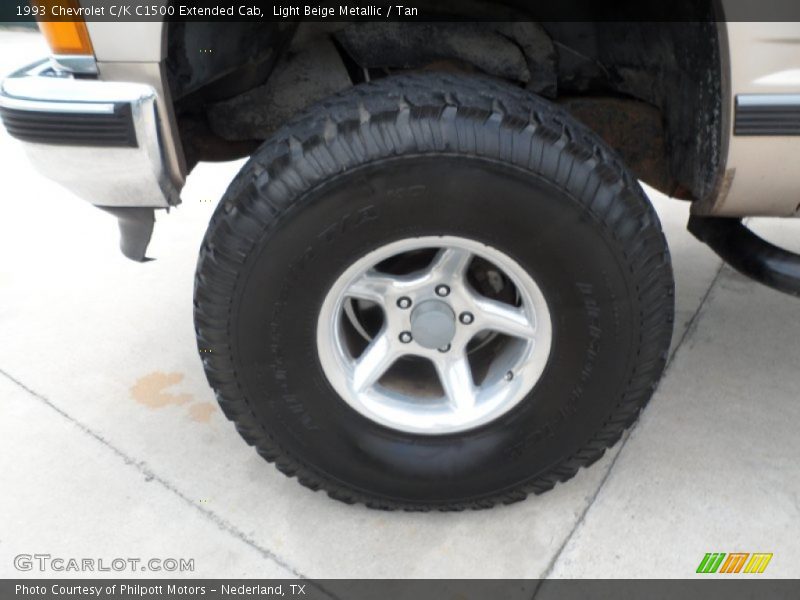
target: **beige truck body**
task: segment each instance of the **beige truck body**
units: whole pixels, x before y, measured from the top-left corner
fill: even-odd
[[[723,87],[726,91],[724,101],[725,119],[728,129],[727,146],[724,150],[724,174],[715,196],[696,204],[695,210],[706,215],[731,216],[763,215],[784,217],[797,215],[800,208],[800,170],[788,157],[800,155],[800,136],[734,136],[734,118],[736,98],[743,95],[779,95],[787,97],[797,95],[800,103],[800,24],[791,22],[770,23],[756,22],[719,22],[723,74],[728,78]],[[160,100],[158,108],[163,122],[168,124],[163,133],[170,171],[177,184],[181,184],[186,173],[171,111],[168,92],[163,73],[163,62],[166,53],[165,26],[160,22],[128,23],[89,22],[88,26],[96,54],[100,77],[105,80],[132,81],[149,84],[157,90]]]

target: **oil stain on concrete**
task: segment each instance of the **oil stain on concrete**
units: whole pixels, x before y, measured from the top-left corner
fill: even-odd
[[[136,402],[152,409],[159,409],[169,406],[182,406],[187,405],[188,418],[196,423],[208,424],[217,407],[213,402],[202,402],[192,403],[193,395],[186,393],[173,393],[168,389],[184,381],[184,374],[176,372],[168,373],[157,371],[140,378],[131,388],[131,395]]]
[[[192,394],[178,394],[172,393],[167,389],[181,382],[185,378],[181,372],[165,373],[157,371],[140,378],[131,389],[131,395],[137,402],[150,408],[156,409],[171,405],[184,405],[192,400]]]
[[[188,409],[190,417],[193,421],[201,423],[208,423],[216,409],[216,405],[210,402],[203,402],[191,405]]]

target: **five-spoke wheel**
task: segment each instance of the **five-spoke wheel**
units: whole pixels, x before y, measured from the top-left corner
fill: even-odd
[[[551,344],[551,320],[545,297],[532,278],[511,257],[487,245],[458,237],[428,237],[403,240],[385,245],[358,260],[339,277],[325,299],[319,317],[317,331],[319,357],[326,376],[342,398],[361,414],[392,429],[427,434],[446,434],[470,429],[493,420],[513,408],[534,387],[547,361]]]

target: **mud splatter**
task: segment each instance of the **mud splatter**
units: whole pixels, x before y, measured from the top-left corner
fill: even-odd
[[[172,373],[154,372],[139,379],[131,389],[131,395],[137,402],[151,408],[157,409],[170,405],[184,405],[192,400],[192,394],[175,394],[165,390],[179,383],[185,378],[183,373]]]
[[[188,409],[190,417],[193,421],[201,423],[208,423],[216,408],[215,404],[208,402],[203,402],[201,403],[193,404]]]

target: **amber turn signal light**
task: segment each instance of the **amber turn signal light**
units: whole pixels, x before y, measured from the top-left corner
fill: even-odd
[[[44,8],[44,14],[38,18],[38,26],[54,55],[93,55],[93,49],[85,22],[81,20],[60,20],[66,18],[58,15],[75,14],[74,9],[80,8],[77,0],[32,0],[31,4]],[[57,11],[52,11],[55,6]]]

